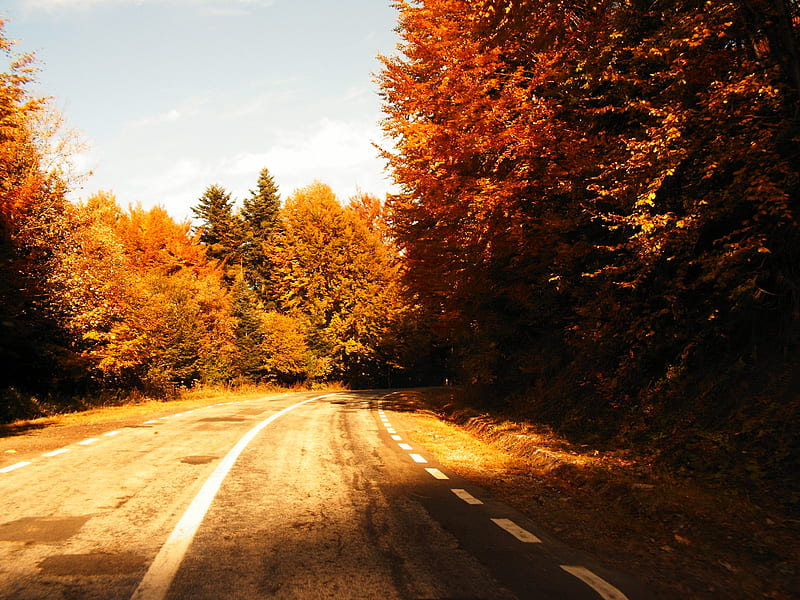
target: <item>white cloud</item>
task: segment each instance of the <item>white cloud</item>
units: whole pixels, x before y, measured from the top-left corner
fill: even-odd
[[[219,167],[221,177],[234,179],[247,175],[255,182],[258,172],[266,166],[281,186],[284,195],[317,179],[330,184],[339,195],[346,196],[352,195],[359,188],[378,193],[385,193],[387,185],[381,173],[382,165],[373,142],[379,142],[381,133],[378,126],[371,122],[351,122],[322,118],[314,130],[301,134],[286,135],[281,142],[262,152],[243,152],[222,160]]]
[[[241,202],[255,187],[259,172],[266,167],[274,177],[284,199],[296,189],[318,180],[330,185],[342,202],[361,190],[381,196],[390,190],[390,185],[383,173],[383,161],[378,156],[378,151],[372,144],[382,139],[378,125],[371,121],[349,121],[323,118],[303,132],[283,132],[269,137],[276,141],[262,150],[254,147],[251,141],[244,150],[221,157],[202,152],[203,148],[196,148],[196,153],[185,147],[182,158],[169,160],[170,153],[162,154],[157,151],[141,155],[133,162],[117,162],[98,165],[97,176],[87,183],[91,190],[112,188],[121,204],[139,203],[147,207],[157,204],[165,207],[176,219],[191,218],[191,210],[208,185],[219,184]]]

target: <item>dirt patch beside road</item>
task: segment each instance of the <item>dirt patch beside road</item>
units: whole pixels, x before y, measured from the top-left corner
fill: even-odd
[[[485,413],[466,416],[446,390],[399,392],[386,398],[387,405],[400,412],[415,442],[424,446],[444,465],[490,492],[493,496],[521,510],[565,542],[593,554],[612,567],[629,572],[648,584],[656,597],[666,599],[722,599],[731,600],[765,598],[780,600],[800,599],[800,524],[766,502],[758,503],[723,487],[713,488],[667,473],[660,473],[631,453],[600,452],[589,447],[574,447],[562,439],[532,425],[498,420]]]

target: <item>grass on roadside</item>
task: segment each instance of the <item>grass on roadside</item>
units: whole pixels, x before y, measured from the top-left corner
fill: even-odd
[[[275,394],[305,391],[309,389],[300,386],[289,388],[270,385],[243,385],[235,388],[218,386],[204,386],[181,392],[175,399],[156,399],[134,394],[110,404],[95,406],[87,405],[82,409],[58,412],[59,409],[51,408],[51,414],[33,419],[20,419],[7,424],[0,424],[0,437],[5,437],[34,429],[52,426],[85,425],[121,420],[131,417],[154,414],[159,411],[189,409],[215,403],[223,399],[227,401],[257,398],[269,394]],[[334,391],[344,389],[341,384],[333,383],[318,389]]]

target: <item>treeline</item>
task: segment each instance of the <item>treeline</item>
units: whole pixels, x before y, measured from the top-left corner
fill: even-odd
[[[69,406],[78,399],[125,396],[135,391],[161,397],[200,384],[276,383],[286,385],[332,381],[361,385],[388,382],[401,363],[402,345],[394,333],[404,314],[399,293],[399,256],[387,233],[382,200],[362,192],[342,206],[329,187],[319,182],[296,191],[283,202],[267,169],[262,170],[253,192],[238,205],[220,185],[209,186],[194,208],[197,224],[175,222],[162,208],[121,207],[112,193],[98,193],[80,202],[67,202],[67,191],[76,184],[64,167],[70,161],[47,102],[27,92],[33,77],[32,56],[14,54],[10,43],[0,36],[0,43],[9,60],[8,72],[0,75],[0,384],[0,422],[36,414],[44,405]]]
[[[391,223],[407,267],[408,281],[436,338],[439,356],[461,381],[499,390],[502,404],[572,432],[653,442],[696,467],[738,462],[753,479],[796,472],[798,465],[798,340],[800,317],[800,126],[800,5],[794,0],[706,0],[557,2],[546,0],[428,0],[399,3],[401,55],[384,58],[380,84],[385,106],[384,129],[396,145],[385,153],[401,191],[390,200]]]

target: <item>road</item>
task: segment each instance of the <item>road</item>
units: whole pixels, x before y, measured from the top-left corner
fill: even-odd
[[[17,600],[60,599],[136,600],[183,599],[479,599],[638,600],[651,597],[630,576],[606,571],[599,561],[565,547],[534,522],[459,477],[408,441],[404,411],[387,392],[277,394],[254,400],[225,403],[133,422],[115,429],[95,429],[79,439],[28,436],[12,440],[17,452],[0,454],[0,598]]]

